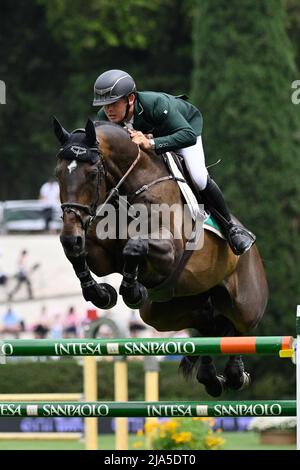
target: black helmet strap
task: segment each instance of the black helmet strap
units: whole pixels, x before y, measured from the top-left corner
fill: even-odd
[[[125,114],[124,119],[123,117],[122,122],[126,120],[127,119],[130,107],[129,101],[129,97],[127,96],[126,95],[127,102]]]
[[[125,113],[125,115],[124,116],[120,122],[120,124],[124,122],[127,119],[130,107],[129,101],[129,97],[127,96],[126,95],[127,103]]]

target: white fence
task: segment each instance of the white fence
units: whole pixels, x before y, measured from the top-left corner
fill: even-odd
[[[19,200],[15,201],[8,201],[0,202],[0,233],[19,232],[41,232],[45,230],[45,203],[39,200]],[[53,215],[53,219],[48,226],[52,230],[59,230],[61,226],[61,209],[59,205],[54,209]]]

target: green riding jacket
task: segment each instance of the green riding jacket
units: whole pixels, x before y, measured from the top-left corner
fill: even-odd
[[[153,134],[156,153],[161,153],[172,150],[176,150],[194,145],[198,136],[202,133],[203,120],[200,111],[194,106],[180,97],[173,96],[165,93],[146,91],[136,93],[136,99],[134,105],[134,113],[133,128],[146,134]],[[101,121],[108,121],[106,116],[103,107],[97,112],[97,119]]]

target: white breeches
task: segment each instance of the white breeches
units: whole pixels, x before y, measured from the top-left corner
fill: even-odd
[[[187,169],[198,187],[200,191],[204,190],[207,184],[207,180],[208,174],[205,164],[205,159],[202,142],[201,136],[199,136],[195,145],[177,150],[177,154],[178,153],[183,156]]]

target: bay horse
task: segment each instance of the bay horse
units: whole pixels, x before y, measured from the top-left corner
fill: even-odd
[[[242,256],[235,256],[225,240],[206,230],[202,242],[203,246],[191,252],[184,262],[186,237],[173,219],[168,227],[161,222],[156,229],[157,233],[150,232],[148,237],[101,237],[97,229],[103,218],[98,209],[103,203],[114,202],[116,195],[131,196],[131,202],[143,204],[149,210],[153,204],[183,205],[183,199],[177,183],[170,177],[162,156],[152,151],[143,151],[130,139],[127,130],[118,125],[103,121],[96,126],[89,118],[85,127],[69,133],[54,117],[54,131],[61,145],[55,172],[59,182],[63,222],[60,239],[67,257],[80,281],[84,298],[103,310],[111,308],[116,304],[118,294],[114,288],[106,283],[98,283],[93,279],[91,272],[101,277],[117,272],[123,276],[119,292],[127,306],[139,309],[142,320],[159,331],[176,331],[184,329],[192,329],[202,336],[241,336],[257,326],[264,313],[268,296],[268,288],[262,261],[255,245]],[[218,374],[211,356],[195,357],[183,357],[180,366],[183,375],[189,377],[194,371],[198,381],[203,384],[211,396],[218,396],[227,388],[238,390],[249,385],[250,379],[240,355],[229,356],[223,375]]]

